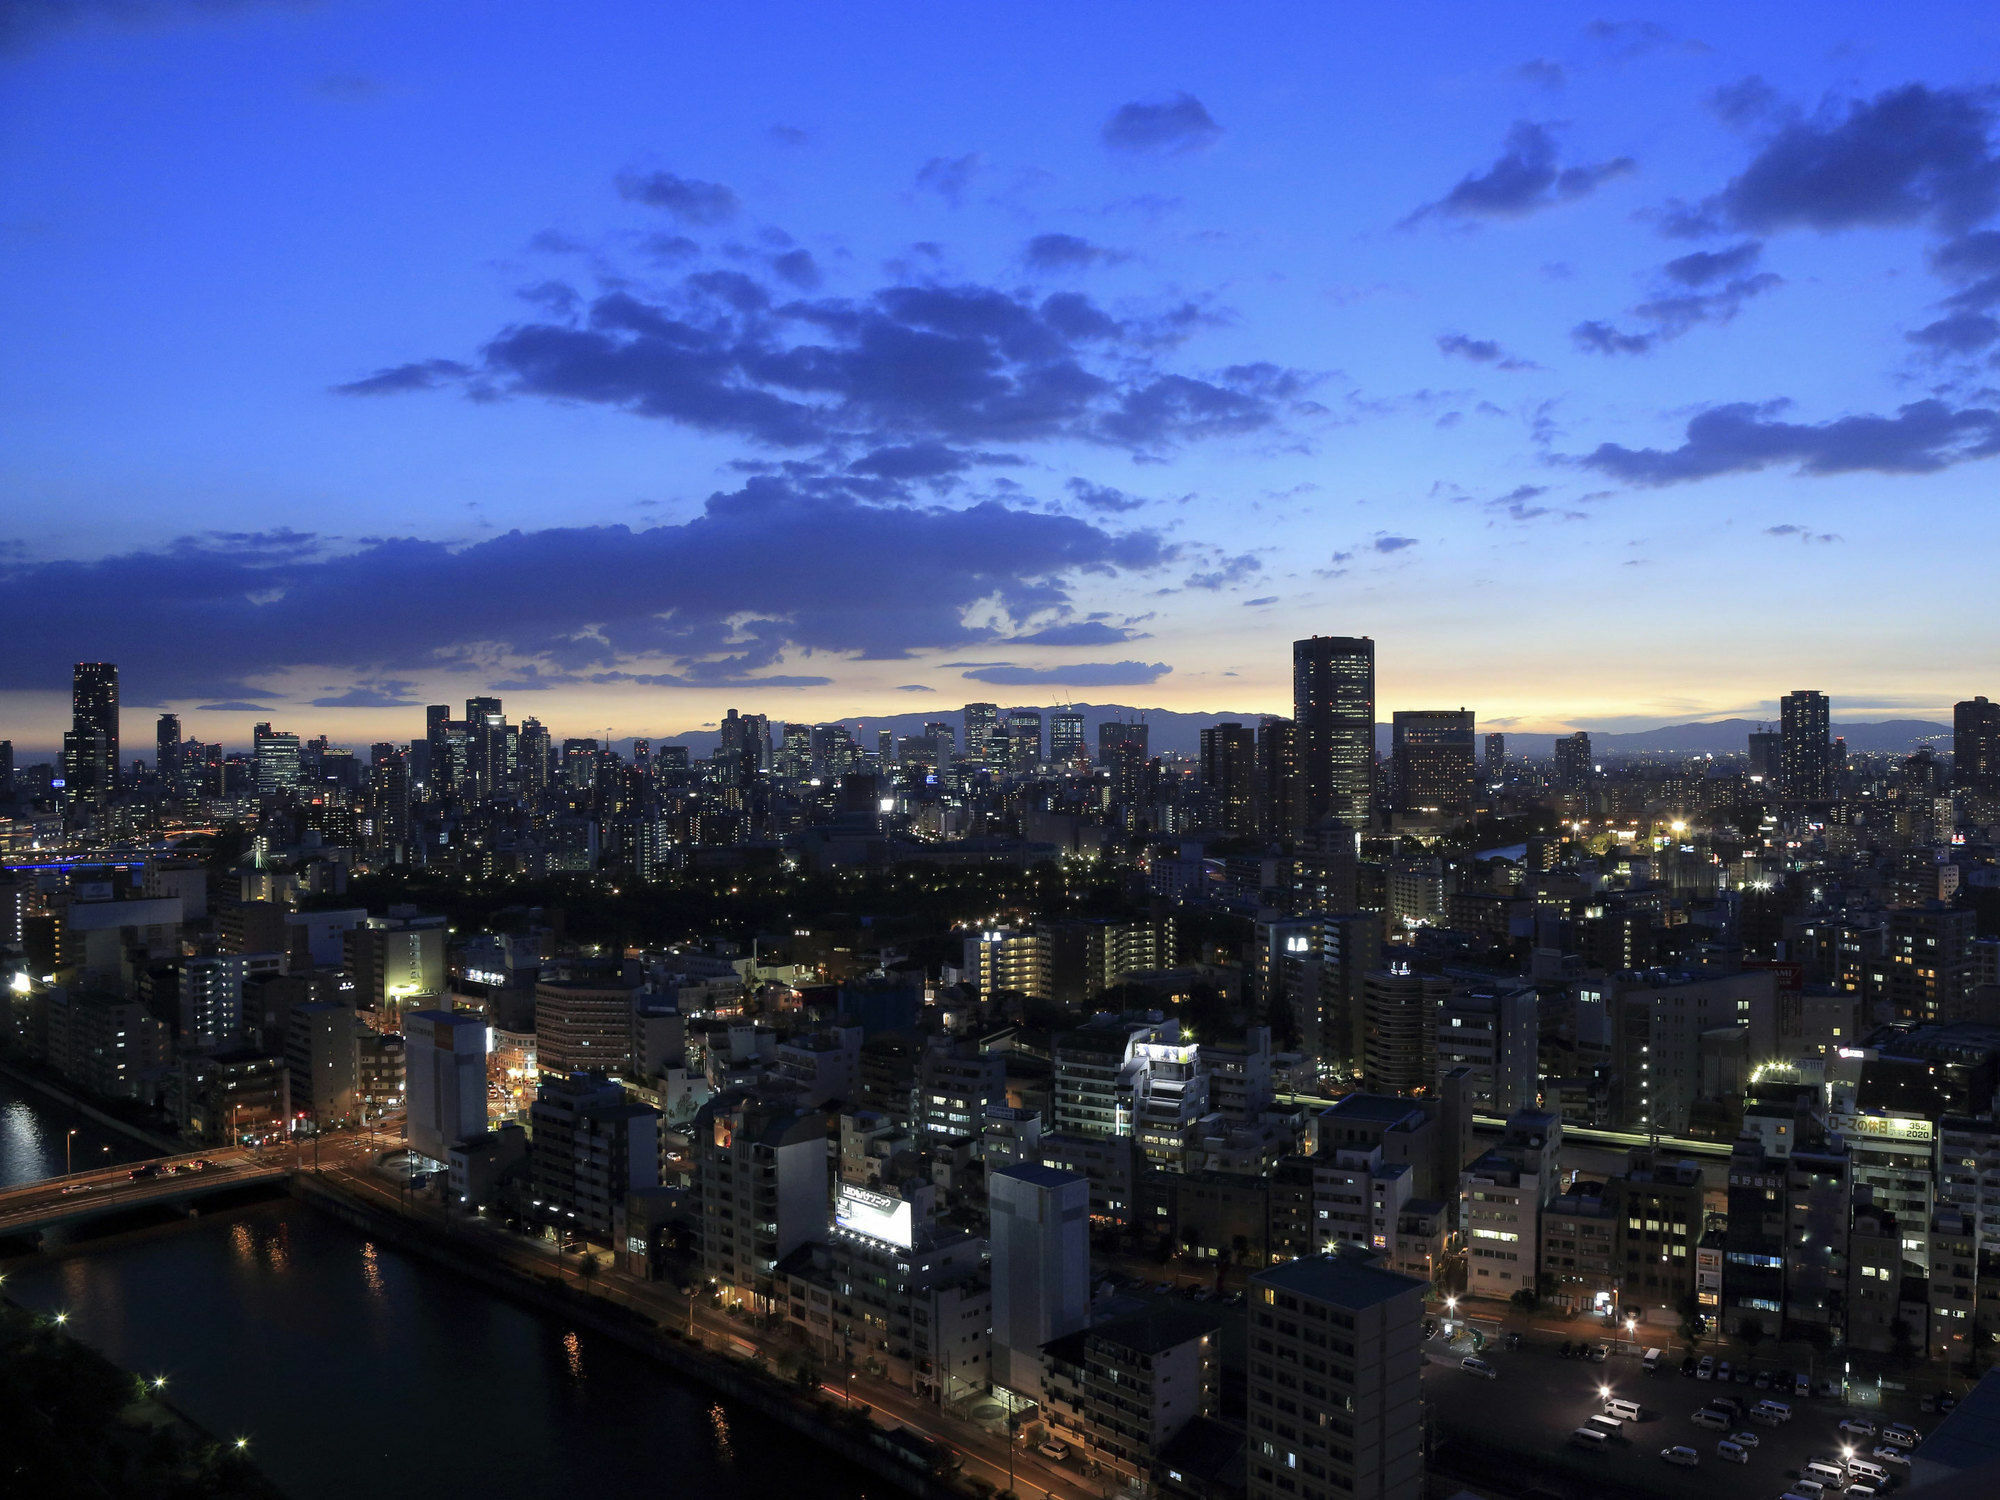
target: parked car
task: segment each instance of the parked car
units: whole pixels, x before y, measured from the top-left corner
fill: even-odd
[[[1713,1356],[1702,1356],[1696,1371],[1696,1378],[1705,1381],[1714,1379],[1716,1364]]]
[[[151,1163],[146,1163],[132,1169],[129,1175],[132,1180],[138,1180],[154,1178],[159,1175],[159,1167]]]
[[[1942,1394],[1937,1399],[1937,1410],[1944,1413],[1948,1413],[1954,1410],[1958,1404],[1958,1399],[1954,1396],[1947,1394]]]
[[[1498,1371],[1489,1363],[1477,1357],[1467,1357],[1461,1363],[1461,1367],[1466,1373],[1489,1379],[1498,1380]]]
[[[1746,1448],[1755,1448],[1759,1446],[1761,1440],[1757,1433],[1747,1430],[1732,1434],[1730,1440],[1740,1446]]]
[[[1692,1377],[1697,1371],[1697,1360],[1691,1355],[1684,1358],[1680,1367],[1680,1372],[1683,1376]]]
[[[1922,1442],[1922,1434],[1910,1424],[1897,1422],[1888,1424],[1883,1430],[1882,1435],[1885,1441],[1893,1443],[1905,1448],[1914,1448]]]
[[[1587,1356],[1591,1362],[1603,1363],[1608,1359],[1610,1350],[1608,1344],[1598,1343],[1588,1347]]]
[[[1875,1424],[1869,1419],[1857,1417],[1847,1417],[1838,1424],[1839,1431],[1850,1436],[1865,1438],[1873,1438],[1877,1431]]]
[[[1691,1468],[1698,1465],[1698,1455],[1695,1449],[1684,1445],[1678,1445],[1661,1450],[1661,1458],[1672,1464]]]
[[[1728,1414],[1706,1407],[1694,1412],[1691,1417],[1694,1424],[1713,1430],[1727,1432],[1734,1424],[1733,1419]]]
[[[1718,1382],[1728,1383],[1732,1378],[1732,1365],[1725,1359],[1717,1365],[1714,1372],[1714,1377]]]
[[[1871,1457],[1881,1463],[1907,1466],[1910,1462],[1907,1451],[1893,1446],[1881,1445],[1871,1449]]]
[[[1772,1383],[1772,1375],[1768,1372],[1761,1371],[1756,1373],[1752,1382],[1755,1389],[1762,1390],[1770,1390]]]
[[[1037,1444],[1037,1452],[1053,1461],[1061,1462],[1069,1458],[1070,1450],[1066,1445],[1054,1439],[1050,1439]]]
[[[1796,1396],[1802,1398],[1809,1397],[1812,1392],[1812,1381],[1806,1376],[1802,1374],[1796,1377],[1791,1388]]]
[[[1833,1398],[1839,1394],[1839,1383],[1831,1378],[1824,1378],[1819,1381],[1817,1389],[1817,1395],[1822,1398]]]
[[[1716,1452],[1719,1459],[1740,1464],[1748,1464],[1751,1455],[1746,1449],[1732,1440],[1727,1439],[1717,1442]]]

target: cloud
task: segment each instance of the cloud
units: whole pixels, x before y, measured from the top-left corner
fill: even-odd
[[[1724,225],[1756,233],[1802,228],[1830,232],[1854,228],[1924,224],[1942,233],[1960,233],[1990,216],[2000,204],[2000,161],[1990,145],[1994,114],[1989,90],[1936,88],[1913,82],[1782,126],[1725,189],[1696,209],[1683,211],[1667,221],[1669,231],[1700,233]]]
[[[131,27],[158,26],[228,14],[239,10],[295,4],[295,0],[0,0],[0,53],[22,51],[63,28],[101,22]]]
[[[1512,71],[1512,76],[1518,80],[1551,91],[1560,91],[1567,83],[1567,73],[1562,64],[1550,59],[1538,57],[1517,65]]]
[[[1608,49],[1618,58],[1630,60],[1669,49],[1692,55],[1702,55],[1712,50],[1698,39],[1684,38],[1659,23],[1643,20],[1615,21],[1607,19],[1597,19],[1586,23],[1583,32],[1586,39]]]
[[[781,124],[776,124],[767,128],[766,137],[775,144],[795,149],[801,148],[811,145],[814,139],[812,132],[803,128]]]
[[[1637,170],[1635,161],[1625,156],[1593,164],[1564,167],[1558,165],[1556,143],[1550,127],[1523,119],[1510,127],[1503,152],[1486,171],[1466,175],[1445,197],[1418,209],[1402,222],[1406,228],[1433,214],[1458,219],[1499,219],[1523,217],[1567,201],[1583,198],[1604,184]]]
[[[1243,601],[1243,607],[1259,607],[1271,605],[1278,602],[1280,596],[1262,596]]]
[[[371,375],[332,387],[334,393],[357,396],[392,395],[434,389],[472,376],[472,368],[457,361],[439,358],[412,362],[380,369]]]
[[[805,248],[796,248],[775,256],[770,263],[773,273],[786,283],[798,289],[808,291],[817,290],[822,282],[821,272],[813,256]]]
[[[1909,341],[1940,355],[1969,355],[1987,347],[2000,338],[2000,321],[1984,313],[1960,312],[1948,316],[1906,335]]]
[[[984,169],[984,158],[979,152],[973,152],[956,158],[936,157],[929,160],[917,172],[915,182],[919,189],[937,194],[954,207],[958,206],[973,180]]]
[[[1027,240],[1022,257],[1031,269],[1044,272],[1061,272],[1085,269],[1099,263],[1116,263],[1130,258],[1124,254],[1095,245],[1080,237],[1065,233],[1044,233]]]
[[[1791,463],[1806,476],[1870,471],[1885,474],[1927,473],[2000,453],[2000,412],[1982,408],[1953,409],[1941,400],[1931,399],[1904,405],[1895,416],[1849,416],[1811,425],[1775,420],[1788,403],[1733,403],[1700,413],[1688,422],[1683,443],[1675,449],[1633,449],[1608,442],[1572,461],[1632,484],[1660,486]]]
[[[1100,138],[1108,149],[1131,154],[1170,155],[1204,150],[1222,135],[1222,129],[1196,97],[1183,91],[1157,98],[1123,104],[1103,125]]]
[[[1472,338],[1462,334],[1451,333],[1437,336],[1436,345],[1441,353],[1481,363],[1490,363],[1500,370],[1528,370],[1541,368],[1532,361],[1512,355],[1495,341]]]
[[[933,693],[937,690],[924,684],[905,684],[897,686],[896,691],[906,693]]]
[[[396,679],[358,684],[339,694],[310,700],[309,706],[320,708],[400,708],[420,706],[423,700],[412,696],[417,686],[414,681]]]
[[[1380,553],[1391,554],[1419,545],[1418,539],[1405,536],[1383,534],[1376,537],[1371,544],[1374,550]]]
[[[57,688],[67,682],[76,640],[87,639],[122,666],[133,692],[168,698],[255,698],[254,679],[304,666],[353,671],[364,684],[446,670],[518,679],[616,671],[707,684],[750,683],[794,653],[897,660],[925,650],[965,651],[1008,632],[987,619],[1027,619],[1071,608],[1075,577],[1150,573],[1174,560],[1175,551],[1152,531],[1108,532],[1083,519],[986,502],[959,508],[864,501],[763,475],[738,490],[713,494],[691,520],[657,527],[585,526],[516,531],[464,546],[405,538],[377,540],[334,555],[284,558],[199,543],[77,562],[0,559],[0,689]],[[190,653],[187,641],[212,642],[212,649]]]
[[[685,224],[710,226],[727,222],[739,212],[740,203],[734,191],[725,185],[682,177],[667,171],[640,172],[628,171],[618,177],[617,186],[622,198],[661,209]]]
[[[1110,486],[1096,484],[1074,476],[1066,482],[1066,488],[1086,508],[1103,513],[1122,513],[1141,509],[1147,504],[1146,500]]]
[[[244,701],[224,701],[198,705],[197,712],[216,712],[270,714],[276,711],[265,705]]]
[[[1719,252],[1694,252],[1667,262],[1660,270],[1676,287],[1656,294],[1630,309],[1634,316],[1652,325],[1649,329],[1625,332],[1602,320],[1588,320],[1572,328],[1572,342],[1587,352],[1606,354],[1643,354],[1703,324],[1725,323],[1733,319],[1746,301],[1784,284],[1774,272],[1745,273],[1761,254],[1761,241],[1748,241]]]
[[[1724,123],[1738,130],[1751,127],[1776,113],[1780,103],[1777,91],[1761,76],[1750,75],[1734,83],[1720,86],[1711,91],[1707,99],[1709,106]]]
[[[1795,538],[1805,543],[1835,543],[1844,540],[1841,536],[1833,533],[1817,532],[1801,525],[1786,523],[1765,528],[1764,535],[1780,538]]]
[[[1762,241],[1749,240],[1724,250],[1712,252],[1696,251],[1669,261],[1661,270],[1668,279],[1687,287],[1701,287],[1713,281],[1745,271],[1757,261],[1762,249]]]
[[[1305,398],[1316,377],[1263,362],[1198,375],[1166,370],[1161,362],[1186,331],[1181,307],[1155,318],[1114,318],[1079,291],[1038,296],[977,285],[895,284],[860,298],[778,299],[741,270],[710,270],[688,275],[651,300],[623,287],[599,294],[578,322],[523,322],[503,329],[480,350],[476,367],[438,358],[396,366],[335,389],[353,396],[418,391],[456,380],[484,399],[529,397],[610,406],[707,433],[729,434],[779,448],[824,448],[841,444],[1018,443],[1069,438],[1153,455],[1193,441],[1269,430],[1319,409]]]
[[[1221,559],[1215,568],[1190,574],[1183,582],[1183,587],[1216,591],[1260,574],[1263,570],[1263,563],[1253,555],[1243,554]]]
[[[1125,643],[1146,637],[1146,633],[1110,625],[1102,621],[1078,621],[1053,625],[1034,632],[1006,638],[1004,644],[1021,644],[1051,646],[1089,647]]]
[[[1112,663],[1083,663],[1040,669],[1014,666],[995,666],[969,670],[961,674],[967,679],[1001,686],[1044,686],[1053,685],[1094,687],[1148,685],[1173,670],[1165,663],[1146,663],[1128,660]]]

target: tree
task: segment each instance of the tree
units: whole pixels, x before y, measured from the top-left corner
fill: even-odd
[[[1739,1330],[1742,1339],[1749,1348],[1754,1351],[1765,1337],[1765,1330],[1760,1320],[1753,1318],[1745,1318]]]

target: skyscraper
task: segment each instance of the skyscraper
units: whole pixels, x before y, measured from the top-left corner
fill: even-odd
[[[2000,794],[2000,705],[1981,696],[1954,705],[1954,783],[1962,789],[1989,794]]]
[[[1254,731],[1239,722],[1226,722],[1200,731],[1201,776],[1209,798],[1210,814],[1215,826],[1229,836],[1249,836],[1257,832],[1256,780],[1256,740]]]
[[[73,717],[71,738],[66,740],[64,774],[72,797],[87,795],[103,802],[116,790],[120,763],[118,669],[113,663],[76,663],[73,672]]]
[[[1025,709],[1011,709],[1006,716],[1006,726],[1010,741],[1011,769],[1020,772],[1032,772],[1042,761],[1042,716],[1038,711]]]
[[[156,755],[155,768],[159,781],[170,791],[180,790],[182,781],[181,749],[182,733],[180,720],[177,714],[162,713],[156,721]]]
[[[1089,764],[1089,753],[1085,733],[1085,720],[1081,712],[1067,708],[1057,710],[1051,715],[1049,729],[1049,759],[1058,768],[1074,770]]]
[[[1505,735],[1500,733],[1489,733],[1485,738],[1485,776],[1489,785],[1498,785],[1505,779],[1507,766]]]
[[[258,723],[253,729],[256,792],[259,797],[274,797],[295,791],[301,783],[300,743],[298,734],[274,731],[269,723]]]
[[[1393,762],[1396,785],[1396,806],[1400,812],[1464,814],[1471,810],[1475,777],[1475,717],[1472,711],[1462,709],[1454,711],[1396,711],[1393,716]]]
[[[1373,639],[1366,637],[1314,637],[1294,642],[1294,721],[1297,727],[1297,816],[1301,826],[1311,826],[1332,815],[1358,829],[1371,823],[1374,796],[1375,668]]]
[[[1137,760],[1142,762],[1147,758],[1149,735],[1148,725],[1143,722],[1105,721],[1098,724],[1098,763],[1109,764],[1113,759],[1115,747],[1127,745],[1135,747]]]
[[[1587,790],[1595,772],[1589,733],[1579,731],[1568,736],[1556,739],[1554,746],[1554,777],[1556,790],[1563,795],[1582,796]]]
[[[1301,826],[1296,811],[1297,787],[1297,741],[1295,720],[1276,716],[1266,716],[1260,720],[1257,732],[1257,829],[1262,836],[1278,838],[1289,836]]]
[[[1834,756],[1830,732],[1830,703],[1825,694],[1814,690],[1797,690],[1781,699],[1781,789],[1786,800],[1796,802],[1827,801],[1834,796]]]
[[[999,727],[999,709],[994,703],[968,703],[963,708],[964,730],[964,753],[968,759],[984,764],[989,759],[989,742]]]

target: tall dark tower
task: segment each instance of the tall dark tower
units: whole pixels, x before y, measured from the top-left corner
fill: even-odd
[[[171,713],[162,713],[158,718],[156,725],[156,752],[155,771],[160,782],[170,790],[179,790],[182,779],[182,733],[179,715]]]
[[[1314,637],[1294,642],[1294,693],[1298,789],[1296,812],[1302,828],[1312,828],[1329,815],[1358,830],[1371,825],[1374,797],[1375,665],[1372,637]]]
[[[1964,789],[1985,794],[2000,794],[2000,706],[1982,696],[1954,705],[1954,784]]]
[[[1834,753],[1830,730],[1830,703],[1825,694],[1811,690],[1797,690],[1781,699],[1781,777],[1783,796],[1791,802],[1828,801],[1834,796]]]
[[[102,802],[116,790],[120,762],[119,731],[118,672],[114,663],[76,663],[73,673],[73,724],[65,772],[73,797],[87,793]]]

